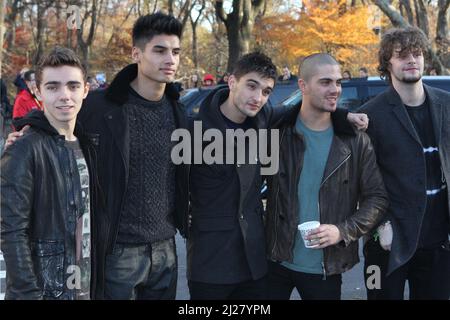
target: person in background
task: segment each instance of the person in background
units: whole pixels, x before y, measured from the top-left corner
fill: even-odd
[[[214,75],[209,74],[205,74],[203,78],[203,85],[204,87],[213,86],[215,81],[214,77],[212,76]]]
[[[41,110],[43,109],[40,102],[35,94],[36,90],[35,71],[31,70],[25,72],[23,77],[26,85],[26,89],[21,90],[17,96],[14,103],[13,112],[13,119],[17,119],[23,117],[33,110]]]

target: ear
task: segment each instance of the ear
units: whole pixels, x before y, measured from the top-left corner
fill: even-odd
[[[139,63],[141,58],[142,52],[142,51],[139,47],[133,46],[132,49],[132,58],[135,63]]]
[[[84,100],[87,96],[89,92],[90,84],[91,83],[85,82],[83,97]]]
[[[237,84],[238,80],[234,75],[230,75],[228,79],[228,85],[230,89],[230,91],[234,90]]]
[[[299,89],[303,92],[301,93],[304,94],[306,90],[306,83],[304,79],[299,79],[298,82]]]

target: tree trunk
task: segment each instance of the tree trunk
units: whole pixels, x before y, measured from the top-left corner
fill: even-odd
[[[195,20],[192,17],[192,9],[197,3],[197,1],[194,1],[193,5],[189,13],[189,19],[191,24],[192,34],[192,54],[195,71],[196,73],[199,67],[198,60],[198,52],[197,48],[198,44],[197,31],[197,27],[198,23],[201,19],[203,12],[206,7],[206,0],[202,0],[201,3],[201,7],[198,11],[198,15]]]
[[[16,18],[19,13],[23,8],[22,6],[22,9],[19,8],[20,0],[14,0],[14,1],[10,8],[10,12],[6,17],[6,21],[5,21],[9,26],[9,28],[5,30],[6,32],[5,41],[5,45],[7,48],[11,48],[14,44],[15,40]],[[1,13],[5,14],[5,10],[1,10],[4,11]]]
[[[233,0],[232,7],[232,12],[226,15],[223,8],[223,0],[216,0],[215,3],[216,14],[219,19],[224,22],[227,31],[228,43],[228,52],[229,54],[227,67],[227,71],[230,72],[235,64],[242,55],[249,52],[250,48],[250,44],[253,27],[256,16],[259,14],[265,2],[264,0]]]
[[[0,5],[0,80],[2,77],[2,66],[3,56],[3,52],[4,28],[5,11],[6,7],[6,0],[1,0]]]
[[[102,6],[103,0],[100,0],[100,3],[98,3],[98,0],[92,0],[92,7],[90,11],[86,6],[86,11],[81,24],[80,29],[77,30],[77,39],[78,45],[82,55],[82,62],[85,66],[87,71],[89,68],[89,63],[90,49],[94,39],[95,30],[97,22],[97,18],[98,12]],[[89,28],[89,32],[85,41],[83,37],[84,25],[85,22],[88,18],[90,14],[91,21]]]
[[[417,19],[418,23],[418,27],[425,33],[428,38],[429,36],[429,29],[428,14],[425,5],[424,6],[423,0],[415,0],[416,14]],[[417,1],[417,6],[416,4]]]
[[[401,0],[400,3],[405,10],[406,16],[410,25],[414,25],[414,19],[412,10],[410,2],[410,0]]]

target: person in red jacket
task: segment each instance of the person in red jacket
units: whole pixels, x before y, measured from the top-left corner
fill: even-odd
[[[24,117],[27,114],[32,110],[37,109],[41,110],[43,109],[39,101],[35,96],[33,92],[36,86],[35,79],[35,73],[32,69],[24,73],[24,78],[27,88],[20,91],[16,97],[13,109],[13,119]]]

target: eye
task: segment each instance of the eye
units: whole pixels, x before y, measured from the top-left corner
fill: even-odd
[[[263,90],[263,94],[264,96],[268,96],[273,92],[270,90]]]
[[[173,55],[179,55],[180,54],[180,50],[173,50]]]
[[[55,91],[56,90],[56,86],[47,86],[46,89],[50,91]]]
[[[256,87],[256,85],[251,83],[250,83],[247,85],[249,89],[254,90]]]
[[[75,90],[81,87],[80,86],[79,84],[73,84],[68,87],[72,90]]]

